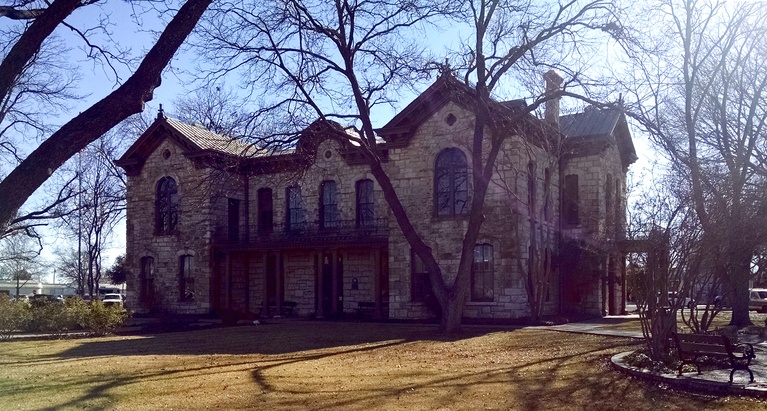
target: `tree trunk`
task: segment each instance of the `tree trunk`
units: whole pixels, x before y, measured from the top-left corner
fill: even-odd
[[[4,232],[23,204],[61,165],[79,151],[128,117],[143,110],[144,103],[152,99],[154,89],[159,86],[162,72],[178,49],[197,23],[212,0],[188,0],[179,10],[135,72],[122,86],[68,122],[46,140],[14,169],[4,180],[0,181],[0,232]]]

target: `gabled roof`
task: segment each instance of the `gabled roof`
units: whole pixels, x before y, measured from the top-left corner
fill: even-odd
[[[623,166],[627,167],[637,160],[637,156],[625,115],[620,109],[601,109],[591,106],[586,108],[583,112],[560,116],[560,130],[568,140],[578,143],[583,143],[614,140],[620,153]]]
[[[190,125],[174,119],[167,118],[165,119],[169,126],[173,127],[176,131],[203,150],[210,150],[219,152],[223,154],[227,154],[239,156],[249,156],[262,155],[261,151],[251,144],[248,144],[236,139],[215,133],[207,129],[200,125]]]
[[[405,146],[418,128],[422,124],[434,115],[437,111],[450,102],[458,105],[468,110],[472,110],[478,105],[478,97],[475,90],[456,78],[448,72],[444,72],[436,81],[417,97],[385,125],[375,131],[383,138],[389,147],[398,147]],[[503,122],[503,126],[510,126],[506,120],[524,111],[527,105],[523,99],[498,102],[493,100],[490,105],[491,117]],[[539,126],[533,134],[540,138],[540,129],[547,129],[549,135],[557,135],[557,131],[528,113],[521,119],[524,126],[529,126],[532,122]]]
[[[144,162],[165,139],[170,139],[176,144],[182,147],[185,155],[190,156],[200,155],[206,153],[229,157],[252,157],[263,155],[257,147],[245,143],[229,137],[214,133],[201,126],[189,125],[177,120],[168,118],[160,113],[156,119],[147,129],[115,163],[122,167],[130,174],[134,174],[140,172]]]
[[[573,137],[596,136],[600,136],[611,135],[615,129],[621,114],[619,110],[599,110],[592,107],[587,107],[583,112],[560,116],[560,129],[564,135]]]

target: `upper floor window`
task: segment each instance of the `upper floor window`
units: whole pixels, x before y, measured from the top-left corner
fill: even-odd
[[[536,168],[535,163],[529,161],[528,166],[527,182],[528,198],[528,214],[532,217],[536,212],[536,197],[537,193],[536,182]]]
[[[330,180],[321,182],[320,193],[320,202],[319,206],[320,212],[320,220],[321,228],[331,228],[338,227],[340,223],[340,219],[338,207],[337,188],[335,181]]]
[[[154,261],[153,257],[145,256],[140,259],[139,289],[139,301],[143,303],[152,303],[154,298]]]
[[[374,219],[375,217],[374,208],[374,198],[373,181],[367,179],[357,181],[356,186],[356,225],[362,227],[375,225]]]
[[[544,181],[543,185],[544,195],[543,202],[544,200],[543,208],[544,216],[545,220],[550,222],[552,218],[551,207],[551,170],[547,167],[544,171]]]
[[[168,234],[174,231],[178,222],[178,188],[176,182],[173,178],[167,176],[159,180],[157,185],[155,210],[156,214],[156,224],[155,229],[158,234]]]
[[[563,201],[563,211],[565,224],[572,225],[576,225],[580,224],[579,209],[579,188],[578,175],[574,174],[570,175],[566,175],[564,180]]]
[[[258,231],[264,233],[270,233],[273,229],[273,194],[271,188],[262,188],[257,191],[258,221]]]
[[[195,300],[195,282],[193,262],[193,255],[181,255],[179,258],[179,300],[183,302],[190,302]]]
[[[303,226],[304,222],[303,207],[303,203],[300,186],[291,186],[286,189],[286,201],[287,205],[286,216],[286,226],[288,230],[300,230]]]
[[[474,249],[474,256],[471,274],[471,297],[472,301],[493,301],[494,297],[494,281],[493,258],[493,247],[489,244],[477,244]]]
[[[465,154],[459,148],[447,148],[438,154],[435,165],[435,190],[434,197],[436,213],[439,216],[450,216],[468,214],[468,181],[467,162]]]
[[[228,201],[228,240],[234,242],[238,241],[240,233],[239,231],[240,219],[240,200],[229,198]]]

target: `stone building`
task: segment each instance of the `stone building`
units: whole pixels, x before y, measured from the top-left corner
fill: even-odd
[[[127,258],[132,274],[128,280],[128,304],[138,311],[186,314],[294,315],[332,318],[368,310],[372,316],[402,319],[427,319],[437,316],[427,274],[394,221],[379,186],[351,144],[307,128],[292,151],[267,154],[202,128],[160,116],[117,162],[128,172]],[[552,268],[544,303],[544,313],[598,315],[621,312],[625,299],[622,257],[615,247],[625,220],[625,180],[627,169],[636,157],[624,115],[619,111],[588,109],[581,113],[559,117],[557,102],[548,106],[545,120],[527,114],[522,125],[505,139],[485,201],[485,220],[475,249],[471,286],[464,309],[464,318],[503,320],[529,316],[526,270],[531,270],[533,252]],[[445,74],[378,131],[386,171],[415,228],[429,244],[445,273],[456,273],[472,191],[470,141],[473,133],[472,90]],[[497,102],[498,115],[523,108],[524,101]]]

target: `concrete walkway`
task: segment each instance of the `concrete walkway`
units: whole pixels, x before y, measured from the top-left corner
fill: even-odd
[[[729,376],[731,369],[704,370],[700,375],[695,372],[687,372],[679,377],[676,372],[660,373],[634,367],[626,363],[626,359],[631,352],[620,353],[612,357],[612,363],[615,368],[639,378],[702,394],[737,395],[746,395],[756,397],[767,398],[767,341],[753,336],[744,336],[743,340],[752,344],[756,353],[756,357],[752,362],[750,368],[754,374],[755,383],[749,383],[748,373],[744,371],[738,371],[734,374],[733,383],[729,383]],[[639,339],[643,338],[641,331],[625,330],[620,330],[620,324],[630,320],[638,320],[638,315],[628,315],[626,316],[611,316],[582,322],[536,328],[547,329],[557,331]]]

